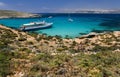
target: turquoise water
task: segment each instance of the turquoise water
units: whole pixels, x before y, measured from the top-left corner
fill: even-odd
[[[41,18],[18,18],[4,19],[0,19],[0,24],[4,24],[6,26],[18,29],[21,25],[27,23],[37,21],[42,21],[44,20],[48,22],[52,22],[54,23],[52,27],[53,28],[38,30],[34,32],[43,33],[45,33],[52,36],[59,35],[63,37],[65,37],[67,35],[70,37],[78,37],[82,35],[80,34],[85,34],[95,31],[113,30],[120,30],[120,16],[119,14],[115,15],[107,15],[103,14],[105,15],[89,14],[71,14],[70,17],[67,15],[69,14],[43,14],[43,17]],[[69,22],[68,19],[69,18],[71,18],[75,21],[72,22]],[[53,16],[53,18],[48,18],[48,16]],[[114,20],[115,24],[113,22]],[[117,23],[119,24],[116,24]],[[108,26],[109,25],[111,26]]]

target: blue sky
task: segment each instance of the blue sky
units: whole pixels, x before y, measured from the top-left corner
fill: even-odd
[[[71,11],[75,11],[81,9],[119,9],[120,11],[120,0],[0,0],[0,9],[15,10],[19,11],[32,12],[62,12]]]

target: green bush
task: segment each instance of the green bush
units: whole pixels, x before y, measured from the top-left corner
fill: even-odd
[[[0,77],[5,77],[11,73],[10,70],[10,61],[9,58],[10,60],[9,54],[8,56],[6,52],[0,52]]]

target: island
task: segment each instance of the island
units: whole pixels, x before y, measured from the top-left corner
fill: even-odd
[[[37,14],[27,13],[23,12],[19,12],[10,10],[0,10],[0,18],[23,18],[36,17],[40,17],[42,15]]]

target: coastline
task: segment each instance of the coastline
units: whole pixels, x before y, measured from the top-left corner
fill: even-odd
[[[0,19],[4,19],[17,18],[37,18],[42,16],[35,14],[37,15],[32,14],[34,15],[26,16],[1,16]]]
[[[101,46],[104,46],[109,47],[112,45],[109,46],[109,44],[107,45],[108,44],[101,41],[99,40],[106,40],[107,37],[109,41],[110,37],[111,39],[115,37],[116,38],[118,38],[119,40],[120,35],[120,31],[114,31],[112,32],[108,32],[98,33],[92,32],[88,34],[80,36],[81,37],[71,38],[63,38],[59,36],[55,35],[57,36],[48,36],[45,34],[31,33],[33,34],[31,35],[36,35],[34,36],[36,37],[32,36],[33,38],[31,40],[34,38],[34,40],[33,41],[37,39],[40,40],[38,39],[43,39],[42,42],[47,41],[50,43],[50,46],[54,46],[53,47],[57,45],[57,41],[58,43],[58,45],[60,41],[66,46],[67,46],[69,49],[70,45],[71,47],[74,42],[76,44],[73,46],[73,50],[74,49],[79,51],[79,45],[81,44],[85,45],[84,47],[86,52],[87,50],[88,49],[92,49],[95,43],[96,46],[97,44]],[[16,30],[11,28],[5,27],[7,26],[0,25],[0,28],[10,29],[11,30],[15,33],[19,33],[19,31],[16,32]],[[21,33],[27,35],[32,34],[28,32],[26,32],[20,31]],[[48,39],[49,40],[44,40],[44,39]],[[87,46],[88,43],[90,45]],[[91,44],[94,43],[93,45]],[[112,37],[113,35],[114,37]],[[54,41],[55,39],[56,41]],[[112,41],[111,42],[112,44]]]
[[[98,17],[95,15],[91,15],[90,16],[91,17],[93,16],[93,20],[92,18],[89,18],[89,16],[89,15],[80,15],[80,19],[79,20],[79,15],[77,15],[75,14],[74,16],[70,15],[73,17],[75,16],[75,19],[73,18],[75,20],[74,22],[70,23],[67,21],[67,17],[64,17],[68,15],[65,14],[65,16],[63,16],[65,22],[66,22],[65,24],[59,20],[61,18],[58,18],[62,15],[58,16],[60,15],[54,14],[57,15],[55,18],[53,14],[53,17],[54,18],[50,19],[48,17],[44,17],[46,18],[43,17],[47,15],[45,14],[46,15],[40,14],[43,16],[40,18],[32,18],[24,19],[23,17],[23,20],[18,18],[19,19],[15,18],[17,19],[12,18],[14,19],[4,19],[0,21],[2,23],[5,25],[12,27],[10,28],[15,28],[15,29],[19,28],[22,24],[31,22],[40,21],[46,20],[48,22],[54,22],[54,24],[52,25],[54,25],[52,29],[51,27],[51,31],[48,29],[46,29],[38,31],[37,32],[41,33],[45,33],[52,36],[59,35],[66,38],[73,38],[78,37],[82,35],[87,34],[91,32],[95,32],[100,33],[104,31],[105,30],[106,32],[108,28],[109,30],[107,31],[111,30],[111,31],[115,29],[115,30],[118,29],[117,30],[119,29],[119,20],[118,22],[116,18],[114,18],[115,17],[117,17],[118,16],[119,18],[119,15],[111,16],[112,15],[108,15],[106,16],[105,14],[106,17],[110,18],[111,20],[108,20],[109,19],[105,20],[106,18],[104,20],[104,17],[103,18],[102,20],[102,17],[103,15],[98,15]],[[95,16],[96,16],[95,18],[96,20],[96,18],[99,20],[97,21],[98,20],[92,21],[94,20],[94,16]],[[85,16],[85,20],[83,19],[82,20],[82,16],[83,16],[84,19],[84,16]],[[118,26],[115,27],[114,27],[114,23],[116,26],[118,23]],[[59,29],[60,25],[62,29],[63,28],[62,30]],[[13,21],[10,22],[6,22],[10,20],[11,20]],[[116,21],[117,22],[109,23],[113,21]],[[63,25],[69,25],[68,27]],[[50,16],[52,16],[52,15],[47,14]],[[100,22],[101,20],[104,22]],[[87,24],[87,22],[89,23],[91,24]],[[63,32],[59,32],[61,31],[63,30]],[[81,30],[79,29],[84,28]],[[113,17],[113,18],[114,19],[112,19],[111,18]],[[75,26],[77,27],[72,27]],[[86,18],[87,16],[88,18]],[[118,27],[118,28],[115,28],[117,27]],[[19,21],[20,20],[22,21]],[[82,24],[83,23],[85,24]],[[97,23],[99,24],[96,24]],[[94,25],[95,24],[97,25]],[[87,26],[84,26],[85,25]],[[89,28],[86,28],[87,27]],[[64,32],[65,31],[67,32]]]
[[[29,1],[21,0],[14,0],[12,1],[8,0],[1,0],[0,3],[0,77],[120,77],[120,0],[93,0],[94,2],[91,0],[56,0],[50,1],[52,0],[27,0]]]
[[[110,68],[110,66],[119,69],[120,48],[120,31],[109,32],[105,33],[97,34],[96,33],[94,37],[81,37],[73,39],[68,39],[70,38],[65,39],[61,38],[58,36],[55,37],[43,35],[44,34],[38,34],[26,32],[18,31],[14,29],[10,28],[0,25],[0,34],[1,32],[0,39],[0,55],[5,56],[2,63],[5,65],[4,62],[5,60],[5,64],[7,62],[8,66],[6,65],[6,67],[1,67],[6,69],[7,70],[3,70],[7,76],[13,77],[28,76],[26,77],[35,76],[60,76],[64,77],[65,76],[69,77],[74,76],[72,77],[83,76],[93,76],[97,77],[99,73],[101,77],[102,77],[101,73],[108,73],[104,71],[103,72],[103,67],[107,71],[111,71],[116,74],[115,69]],[[74,72],[77,71],[75,74],[70,72]],[[87,73],[84,71],[88,71]],[[93,33],[90,34],[94,35]],[[0,59],[1,61],[1,56]]]
[[[46,37],[48,36],[50,36],[50,37],[58,37],[62,39],[77,39],[78,38],[82,39],[82,38],[92,38],[99,35],[103,35],[109,33],[109,32],[112,32],[112,33],[117,33],[118,36],[120,31],[104,31],[104,32],[101,32],[100,33],[98,32],[98,33],[97,32],[90,32],[89,34],[84,34],[85,35],[79,36],[80,37],[70,38],[68,37],[68,38],[64,38],[58,35],[52,36],[43,33],[42,35],[45,35]],[[5,25],[0,24],[0,28],[6,28],[7,29],[15,30],[16,29],[10,28],[5,26]],[[24,33],[24,31],[20,31]],[[28,33],[30,33],[28,32]],[[39,33],[38,34],[39,35]],[[41,35],[41,34],[40,35]],[[47,35],[47,36],[46,36]]]
[[[41,17],[41,15],[37,14],[28,13],[22,12],[13,11],[9,10],[0,10],[0,19],[11,18],[30,18]]]

